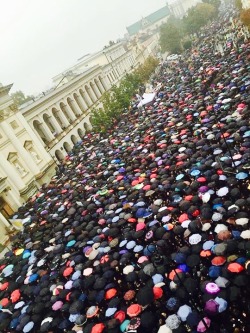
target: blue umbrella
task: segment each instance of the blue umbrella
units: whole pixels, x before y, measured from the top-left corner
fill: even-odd
[[[227,301],[225,299],[218,297],[217,298],[216,296],[215,301],[219,306],[218,311],[220,313],[226,310],[227,308]]]
[[[180,180],[186,175],[182,174],[178,174],[180,175],[176,176],[176,180]]]
[[[35,273],[35,274],[30,275],[29,280],[30,283],[36,281],[39,277],[39,275]]]
[[[200,174],[200,170],[194,169],[196,170],[192,170],[190,174],[192,175],[190,176],[198,176]]]
[[[204,242],[203,246],[203,250],[210,250],[214,244],[214,241],[210,240],[205,242]]]
[[[172,297],[168,299],[166,303],[166,308],[171,311],[175,311],[179,306],[180,304],[179,300],[176,297]]]
[[[149,245],[144,249],[143,254],[146,256],[150,256],[154,253],[156,249],[155,245],[151,244]]]
[[[65,245],[68,247],[72,247],[76,242],[76,240],[72,240],[70,241]]]
[[[217,266],[211,266],[209,269],[208,275],[212,278],[216,278],[220,276],[221,272],[221,267]]]
[[[185,273],[189,271],[191,269],[185,264],[181,264],[176,267],[178,268],[184,272],[185,272]]]
[[[177,264],[182,264],[186,262],[186,260],[187,256],[183,253],[180,252],[175,254],[172,256],[172,258]]]
[[[243,172],[240,172],[236,174],[236,178],[239,180],[243,180],[247,178],[248,178],[249,175],[247,173]]]

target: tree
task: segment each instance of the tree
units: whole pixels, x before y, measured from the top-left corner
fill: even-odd
[[[213,5],[206,3],[200,3],[195,6],[189,9],[188,12],[187,16],[183,18],[184,25],[185,27],[185,31],[190,34],[192,34],[196,32],[202,27],[206,25],[209,21],[213,19],[218,15],[218,11],[217,10]]]
[[[203,3],[205,3],[209,4],[213,6],[218,10],[221,4],[221,0],[202,0]]]
[[[101,132],[103,133],[110,129],[114,122],[120,119],[123,114],[125,109],[128,109],[131,99],[137,90],[140,85],[147,81],[152,73],[155,69],[158,64],[158,60],[152,57],[149,57],[144,64],[138,67],[133,73],[127,74],[125,76],[121,81],[119,85],[113,85],[109,91],[104,93],[101,99],[103,107],[102,109],[92,109],[92,119],[91,123],[95,132]]]
[[[20,90],[18,91],[17,91],[11,94],[11,96],[13,99],[16,105],[19,106],[22,104],[23,104],[34,99],[34,96],[30,95],[31,96],[25,96],[25,94]]]
[[[250,9],[245,9],[247,10],[242,10],[240,16],[240,18],[243,24],[250,30]]]
[[[235,7],[239,10],[241,11],[242,9],[242,1],[240,0],[235,0]]]
[[[181,41],[182,35],[178,27],[176,27],[174,23],[170,22],[166,22],[168,23],[163,24],[160,29],[160,45],[163,52],[167,51],[171,53],[180,53],[182,50]]]

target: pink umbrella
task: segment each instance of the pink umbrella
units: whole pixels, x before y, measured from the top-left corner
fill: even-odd
[[[207,327],[210,327],[211,321],[208,317],[204,317],[203,320],[200,321],[197,327],[197,331],[200,332],[205,332],[207,329]],[[205,325],[206,323],[206,327]]]
[[[220,288],[216,285],[218,284],[214,283],[210,282],[212,283],[208,283],[205,288],[206,290],[209,294],[215,294],[219,292],[220,290]]]
[[[54,303],[52,307],[53,310],[56,311],[62,308],[63,304],[63,302],[62,301],[58,301]]]

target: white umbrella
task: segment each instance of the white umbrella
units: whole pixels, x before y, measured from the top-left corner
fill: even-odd
[[[203,203],[207,203],[210,199],[211,196],[209,192],[207,192],[201,196],[201,198],[203,202]]]
[[[223,224],[217,224],[217,225],[214,230],[217,234],[222,231],[228,230],[227,226],[226,226]]]
[[[172,330],[168,327],[166,325],[162,325],[162,327],[161,325],[157,333],[172,333]]]
[[[191,307],[187,305],[185,305],[181,306],[178,310],[177,315],[180,317],[182,321],[186,321],[187,316],[192,312],[192,311]]]
[[[214,221],[218,221],[222,219],[223,215],[217,212],[215,212],[212,216],[212,220]]]
[[[241,232],[240,237],[244,239],[250,239],[250,230],[249,229],[247,230],[243,230],[245,231]]]
[[[194,234],[190,236],[189,239],[189,243],[192,245],[198,244],[201,240],[202,236],[199,234]]]
[[[235,219],[237,220],[235,221],[237,225],[242,225],[242,226],[248,223],[249,219],[247,218],[237,218],[239,219]]]
[[[125,267],[124,266],[123,273],[124,274],[126,275],[134,271],[134,266],[130,265],[129,265]]]
[[[207,222],[208,223],[203,224],[202,227],[202,231],[206,231],[210,229],[211,228],[211,224]]]
[[[226,193],[227,195],[229,191],[228,187],[223,187],[219,189],[216,193],[219,197],[222,197],[226,195]]]
[[[166,326],[170,328],[171,329],[177,329],[179,326],[181,322],[180,318],[175,314],[168,316],[168,318],[166,320]]]

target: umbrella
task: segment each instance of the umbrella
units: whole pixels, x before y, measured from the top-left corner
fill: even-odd
[[[244,269],[244,267],[238,263],[234,262],[236,263],[231,263],[227,266],[227,270],[228,270],[233,273],[239,273],[243,271]]]
[[[168,317],[165,322],[167,327],[171,329],[171,330],[176,329],[180,326],[181,322],[180,318],[175,314],[169,316]]]
[[[33,323],[35,322],[30,321],[32,322],[28,322],[23,328],[23,332],[26,333],[30,332],[33,328],[35,324]]]
[[[52,309],[55,311],[56,311],[62,308],[63,304],[63,302],[61,301],[57,301],[52,305]]]
[[[204,317],[198,324],[197,329],[198,332],[205,332],[207,329],[207,327],[210,327],[211,321],[208,317]]]
[[[181,319],[182,321],[186,321],[187,316],[192,312],[192,310],[190,306],[186,305],[182,305],[178,310],[177,314]]]
[[[189,237],[189,243],[192,245],[197,244],[201,241],[201,237],[202,238],[200,234],[194,234]]]
[[[227,308],[228,303],[227,302],[225,299],[218,297],[217,297],[213,300],[219,305],[218,310],[219,314],[220,313],[226,310]]]
[[[250,239],[250,230],[248,229],[249,230],[245,230],[241,232],[240,237],[244,239]]]
[[[219,189],[216,193],[219,197],[222,197],[227,195],[229,191],[228,187],[223,187]]]
[[[141,313],[142,309],[141,305],[137,304],[134,304],[130,305],[127,309],[127,315],[130,317],[135,317],[139,315]]]
[[[162,325],[161,327],[160,325],[158,332],[156,333],[172,333],[172,330],[168,327],[166,325]]]
[[[153,302],[154,298],[154,296],[153,289],[145,286],[146,287],[141,288],[138,292],[136,296],[137,301],[141,306],[145,306]]]

